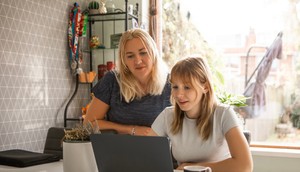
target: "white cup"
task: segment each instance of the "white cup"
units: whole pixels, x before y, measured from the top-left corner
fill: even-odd
[[[212,172],[211,168],[210,167],[198,166],[185,166],[184,168],[184,172]]]

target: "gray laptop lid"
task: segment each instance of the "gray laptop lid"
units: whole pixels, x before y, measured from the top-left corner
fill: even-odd
[[[167,137],[151,136],[133,136],[129,135],[109,134],[92,134],[90,137],[94,153],[98,169],[101,172],[173,172],[173,165],[170,150],[170,146],[169,141]]]

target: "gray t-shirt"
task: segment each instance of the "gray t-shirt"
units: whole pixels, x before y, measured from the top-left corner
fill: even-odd
[[[107,113],[107,120],[121,124],[136,125],[146,126],[150,127],[153,122],[160,112],[167,107],[171,105],[170,100],[171,87],[169,82],[166,81],[166,84],[163,91],[161,95],[154,96],[152,95],[147,95],[138,100],[136,99],[129,103],[125,102],[120,93],[120,88],[118,83],[116,79],[115,73],[109,70],[104,76],[94,87],[92,90],[96,98],[97,98],[109,105],[110,107]]]
[[[157,118],[152,125],[152,129],[160,136],[168,136],[171,142],[172,148],[172,152],[174,157],[179,163],[188,162],[214,162],[223,160],[230,157],[230,153],[225,137],[226,132],[232,128],[240,125],[236,114],[233,109],[225,105],[218,105],[214,113],[213,118],[213,129],[211,137],[207,141],[203,141],[199,135],[196,126],[196,119],[191,119],[186,116],[184,117],[182,131],[175,135],[171,134],[171,124],[175,115],[174,114],[174,107],[169,107],[164,110]]]

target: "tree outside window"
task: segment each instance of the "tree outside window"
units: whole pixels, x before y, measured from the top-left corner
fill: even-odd
[[[226,91],[236,94],[243,94],[244,90],[245,76],[245,59],[248,49],[254,45],[269,47],[279,31],[283,31],[283,58],[280,60],[274,60],[268,77],[265,83],[267,104],[264,111],[260,112],[259,116],[255,118],[246,119],[246,128],[250,130],[252,135],[252,142],[258,143],[294,146],[300,144],[300,62],[299,58],[300,42],[300,20],[297,16],[297,5],[300,1],[298,0],[289,0],[281,1],[273,0],[261,1],[257,0],[247,1],[230,0],[226,1],[197,1],[187,0],[183,1],[163,0],[162,5],[163,16],[162,17],[163,57],[168,63],[170,67],[179,59],[192,55],[203,55],[207,57],[210,64],[216,75],[222,74],[224,81],[220,81]],[[251,74],[265,54],[265,48],[257,48],[249,55],[249,73]]]

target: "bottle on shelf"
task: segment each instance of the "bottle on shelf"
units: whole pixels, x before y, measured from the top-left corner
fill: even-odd
[[[104,75],[107,71],[107,66],[104,64],[99,64],[98,67],[98,80],[100,80]]]
[[[107,71],[113,70],[115,66],[113,61],[107,61],[106,65],[104,64],[99,64],[98,67],[98,80],[99,80],[104,76]]]
[[[114,63],[111,61],[107,61],[107,71],[113,70],[114,68]]]

